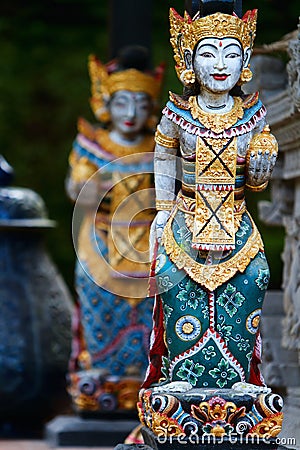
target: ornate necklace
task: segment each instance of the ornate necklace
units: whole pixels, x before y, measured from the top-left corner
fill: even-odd
[[[230,111],[222,114],[218,113],[212,113],[204,111],[199,107],[197,100],[197,96],[191,96],[189,99],[189,106],[191,113],[192,117],[199,120],[199,122],[207,128],[218,134],[229,128],[234,125],[237,121],[243,117],[244,113],[243,104],[243,100],[239,97],[234,97],[234,105]]]
[[[98,144],[106,151],[118,157],[136,154],[137,153],[149,152],[153,151],[154,147],[154,138],[150,135],[146,135],[140,143],[135,145],[122,145],[115,142],[110,138],[109,131],[100,128],[95,131],[95,137]]]

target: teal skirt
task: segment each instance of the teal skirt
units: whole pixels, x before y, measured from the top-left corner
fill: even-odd
[[[180,269],[170,258],[164,245],[160,245],[158,249],[155,274],[157,289],[160,294],[162,304],[164,328],[164,338],[167,349],[168,357],[162,356],[162,373],[167,381],[188,381],[193,387],[210,387],[229,388],[235,383],[241,381],[249,382],[251,364],[260,342],[259,335],[259,325],[262,306],[269,279],[269,268],[264,252],[260,249],[249,262],[242,272],[238,271],[215,289],[211,290],[189,276],[184,268]],[[179,248],[187,252],[199,265],[225,263],[239,255],[253,234],[254,225],[248,213],[244,213],[235,237],[236,243],[235,250],[214,261],[215,254],[209,253],[210,260],[202,258],[198,251],[191,248],[191,233],[185,222],[184,213],[178,210],[172,222],[172,234]]]

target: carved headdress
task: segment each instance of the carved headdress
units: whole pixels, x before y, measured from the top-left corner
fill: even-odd
[[[256,28],[257,10],[247,11],[241,19],[235,11],[242,9],[237,6],[235,0],[201,0],[199,6],[198,10],[192,18],[187,11],[182,18],[172,7],[170,10],[170,41],[174,51],[174,57],[176,64],[176,71],[179,79],[185,84],[189,84],[186,78],[187,67],[186,66],[186,57],[187,53],[192,54],[197,44],[201,39],[212,37],[221,38],[228,37],[237,39],[241,44],[244,50],[248,48],[252,50],[254,40],[256,32]]]
[[[117,58],[104,65],[95,55],[90,55],[88,65],[91,82],[91,92],[92,96],[90,100],[91,107],[98,120],[105,122],[109,121],[109,114],[106,107],[111,96],[116,92],[122,90],[127,90],[133,92],[143,92],[149,95],[153,101],[157,100],[160,94],[165,65],[161,64],[153,71],[147,70],[147,54],[145,48],[138,46],[131,46],[124,49]]]

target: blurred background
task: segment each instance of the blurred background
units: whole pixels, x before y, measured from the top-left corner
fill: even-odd
[[[72,292],[75,257],[71,236],[72,204],[65,195],[64,182],[68,165],[68,158],[76,132],[76,123],[79,116],[95,121],[89,105],[90,85],[87,68],[88,55],[93,52],[105,63],[110,57],[110,29],[112,10],[110,0],[27,0],[3,0],[0,6],[0,125],[1,153],[15,169],[15,185],[33,189],[44,199],[50,218],[57,221],[57,227],[47,234],[47,243],[50,254]],[[162,107],[167,100],[169,89],[181,94],[182,88],[175,74],[172,51],[169,43],[168,10],[172,6],[182,15],[184,7],[184,0],[152,0],[151,22],[152,26],[152,61],[154,66],[162,61],[166,61],[166,73],[161,102]],[[259,7],[256,45],[267,44],[280,39],[285,34],[297,28],[299,12],[299,0],[291,0],[284,5],[278,0],[244,1],[244,10]],[[282,267],[281,254],[283,243],[283,230],[278,228],[268,228],[256,219],[266,245],[266,251],[271,267],[271,288],[280,288]],[[256,217],[257,202],[270,196],[268,191],[264,193],[248,196],[248,202],[251,213]],[[127,15],[134,14],[134,10],[128,10]]]

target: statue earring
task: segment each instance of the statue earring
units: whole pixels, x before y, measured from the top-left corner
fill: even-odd
[[[101,122],[106,123],[110,122],[111,118],[110,113],[106,110],[101,109],[103,110],[98,110],[95,114],[96,118]]]
[[[180,77],[180,78],[182,82],[185,86],[189,86],[195,83],[196,79],[194,71],[191,69],[183,71]]]
[[[243,68],[243,69],[240,76],[238,84],[243,84],[249,82],[252,78],[253,75],[249,67],[245,67],[247,68]]]

